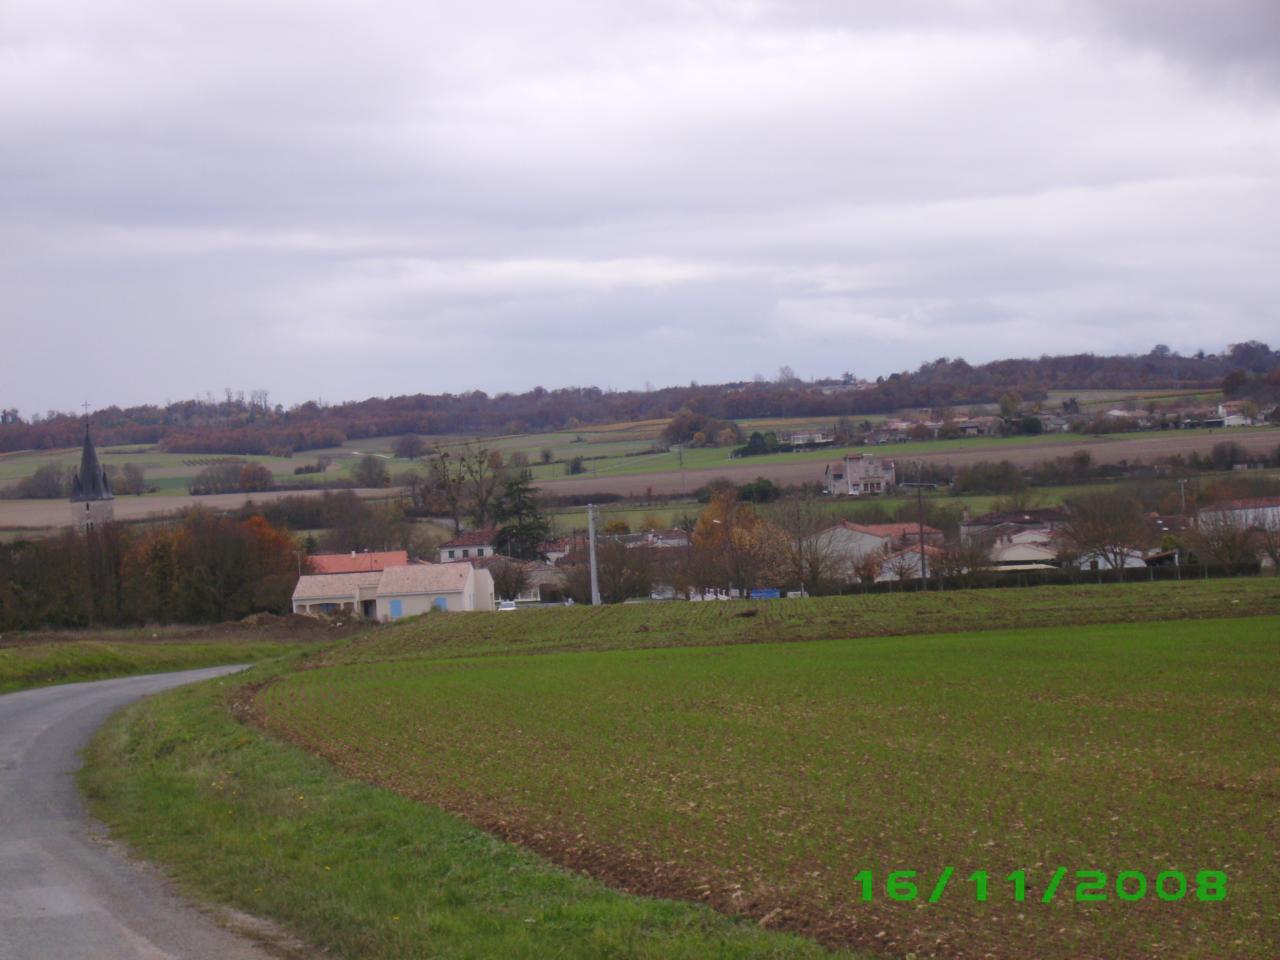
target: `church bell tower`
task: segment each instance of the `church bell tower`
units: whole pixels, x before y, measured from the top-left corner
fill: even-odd
[[[73,524],[78,532],[87,532],[112,521],[114,517],[114,498],[106,472],[98,459],[91,435],[89,423],[86,418],[81,464],[72,481],[71,510]]]

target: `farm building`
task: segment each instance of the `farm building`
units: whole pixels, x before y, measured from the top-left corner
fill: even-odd
[[[469,564],[418,564],[390,566],[378,571],[303,575],[295,587],[292,606],[295,613],[319,615],[346,612],[365,619],[388,621],[424,613],[432,609],[451,611],[493,610],[493,577],[485,570],[477,570]]]

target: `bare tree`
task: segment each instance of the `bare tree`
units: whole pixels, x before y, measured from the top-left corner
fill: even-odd
[[[920,574],[920,554],[914,550],[905,550],[891,555],[884,560],[884,566],[898,583],[903,585],[910,580],[918,579]]]
[[[653,564],[650,549],[643,547],[628,548],[623,542],[616,540],[603,540],[597,547],[598,580],[601,598],[604,603],[621,603],[628,599],[650,596],[653,580]],[[578,603],[589,603],[591,595],[588,564],[582,563],[569,568],[566,574],[566,590]]]
[[[480,444],[468,444],[459,456],[465,480],[464,486],[469,514],[477,528],[483,528],[493,521],[493,509],[502,485],[504,475],[501,454],[497,451],[492,451]]]
[[[1067,540],[1080,555],[1097,555],[1112,569],[1123,569],[1130,552],[1143,546],[1147,538],[1147,531],[1139,502],[1127,493],[1118,490],[1087,494],[1067,500],[1063,505],[1066,515],[1065,532]]]
[[[501,600],[514,600],[528,589],[532,581],[527,564],[518,561],[498,560],[487,567],[494,581],[495,592]]]
[[[770,511],[769,517],[782,533],[779,542],[783,549],[783,575],[787,583],[795,585],[812,595],[835,592],[839,585],[841,558],[832,537],[828,535],[832,522],[831,513],[811,497],[783,500]]]
[[[1257,554],[1254,542],[1254,534],[1246,518],[1239,516],[1232,510],[1205,511],[1199,517],[1195,528],[1189,538],[1193,550],[1204,560],[1209,560],[1224,567],[1228,572],[1236,572],[1244,565],[1256,559]]]
[[[1266,555],[1272,562],[1274,575],[1280,576],[1280,511],[1274,510],[1260,510],[1254,526],[1256,536],[1256,543],[1260,552]]]
[[[461,532],[461,521],[465,508],[464,490],[466,482],[466,475],[460,458],[448,449],[438,445],[429,466],[430,483],[453,524],[455,534]]]
[[[957,581],[963,587],[970,587],[981,581],[991,565],[987,547],[979,538],[974,538],[967,542],[957,540],[946,543],[935,554],[931,555],[931,568],[934,574],[943,579]]]

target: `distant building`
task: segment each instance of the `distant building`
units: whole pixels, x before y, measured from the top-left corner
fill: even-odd
[[[891,491],[895,484],[895,467],[893,461],[880,459],[872,455],[850,454],[841,461],[827,465],[825,472],[826,491],[832,495],[860,496],[877,495]]]
[[[498,530],[492,526],[461,534],[439,546],[439,563],[447,563],[480,559],[494,555],[496,551],[494,544]]]
[[[1243,499],[1221,502],[1202,508],[1199,513],[1199,518],[1202,523],[1221,522],[1225,521],[1244,527],[1256,527],[1266,529],[1280,529],[1280,496]]]
[[[440,564],[417,563],[403,566],[388,566],[379,571],[347,573],[310,574],[300,577],[293,594],[292,603],[294,613],[315,614],[348,613],[354,617],[383,621],[392,621],[437,609],[444,611],[492,610],[494,606],[493,579],[487,570],[474,568],[470,563]]]
[[[1067,517],[1063,510],[1055,508],[1034,508],[1034,509],[994,512],[974,518],[965,516],[960,525],[960,538],[965,544],[976,538],[989,538],[994,541],[998,536],[1021,531],[1034,531],[1049,535],[1065,525]]]
[[[86,419],[81,465],[72,480],[71,509],[72,525],[80,532],[87,532],[114,520],[114,498],[105,468],[99,462],[91,436],[89,424]]]

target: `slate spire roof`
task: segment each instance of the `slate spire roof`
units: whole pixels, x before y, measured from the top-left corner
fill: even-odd
[[[89,423],[86,421],[81,463],[78,472],[73,476],[71,502],[107,500],[114,499],[105,469],[99,462],[91,437]]]

